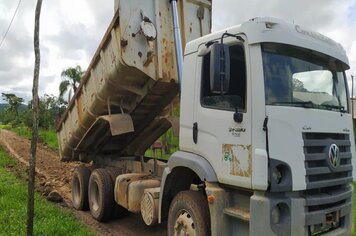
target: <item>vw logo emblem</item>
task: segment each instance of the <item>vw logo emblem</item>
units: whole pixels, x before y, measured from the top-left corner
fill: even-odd
[[[334,169],[338,168],[340,165],[340,154],[339,147],[335,144],[331,144],[329,148],[328,157],[328,161],[331,168]]]

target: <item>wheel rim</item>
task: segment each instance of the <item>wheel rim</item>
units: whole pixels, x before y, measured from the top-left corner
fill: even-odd
[[[92,188],[90,192],[91,205],[91,209],[95,211],[97,211],[99,208],[99,189],[97,183],[93,183]]]
[[[194,236],[196,235],[196,231],[194,222],[193,218],[189,212],[185,210],[182,210],[176,220],[174,227],[174,236]]]
[[[72,198],[74,199],[72,199],[74,204],[78,205],[80,200],[80,183],[78,178],[74,178],[73,180],[72,187]]]

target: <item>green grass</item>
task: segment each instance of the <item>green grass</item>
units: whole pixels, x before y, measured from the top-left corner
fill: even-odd
[[[13,131],[19,135],[25,138],[30,139],[31,139],[32,133],[32,131],[27,127],[21,126],[17,126],[19,127],[11,127],[10,130]]]
[[[0,150],[0,230],[0,235],[25,235],[26,231],[27,193],[27,184],[16,178],[15,174],[9,171],[7,167],[16,165],[15,161],[8,157],[6,153],[2,150]],[[49,202],[36,193],[35,202],[34,235],[94,235],[96,234],[84,225],[72,215],[70,211]]]
[[[40,136],[46,144],[50,147],[55,150],[58,150],[58,146],[57,135],[55,131],[53,130],[40,130],[39,133]]]
[[[354,206],[353,214],[354,212],[354,218],[353,223],[354,221],[354,227],[355,227],[356,227],[356,193],[355,195],[356,187],[356,182],[353,183],[354,187],[354,203],[353,208]],[[356,236],[355,228],[353,228],[355,229],[354,230],[353,235]]]
[[[56,130],[46,130],[40,129],[39,132],[39,136],[40,140],[41,140],[51,148],[55,150],[58,150],[58,146],[57,135],[55,131]],[[32,134],[32,130],[29,128],[25,126],[19,126],[13,127],[10,125],[0,125],[0,129],[5,129],[10,130],[27,139],[31,139]]]

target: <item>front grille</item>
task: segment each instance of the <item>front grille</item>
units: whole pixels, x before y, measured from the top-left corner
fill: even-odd
[[[305,226],[322,226],[323,230],[331,231],[340,227],[344,227],[343,223],[345,218],[345,217],[349,217],[352,210],[352,188],[348,186],[341,186],[339,187],[327,188],[319,189],[317,193],[307,190],[304,195],[306,202],[306,211]],[[331,217],[331,219],[327,218]]]
[[[352,188],[348,185],[352,181],[351,146],[350,138],[348,134],[323,133],[303,133],[307,189],[304,193],[306,204],[306,220],[305,225],[314,229],[319,228],[316,232],[328,232],[343,226],[345,218],[350,214],[352,207]],[[336,168],[330,167],[328,156],[330,144],[335,144],[339,147],[340,155],[340,166]],[[315,234],[310,232],[310,236]]]
[[[322,133],[303,133],[305,161],[307,189],[311,189],[322,188],[332,186],[343,185],[352,181],[351,148],[351,143],[348,134]],[[333,143],[339,147],[340,153],[340,166],[336,169],[332,170],[329,166],[328,161],[328,156],[329,146]]]

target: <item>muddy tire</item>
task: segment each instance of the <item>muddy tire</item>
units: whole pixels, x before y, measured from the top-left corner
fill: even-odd
[[[73,174],[71,187],[72,189],[72,198],[73,206],[75,209],[84,211],[89,210],[88,194],[88,190],[89,180],[91,174],[91,170],[84,166],[82,166],[77,168]]]
[[[106,170],[110,175],[112,179],[113,186],[115,185],[116,179],[117,176],[123,173],[123,170],[121,168],[109,167],[110,168],[106,168]]]
[[[203,235],[207,236],[211,234],[210,227],[210,217],[209,213],[207,200],[203,193],[194,191],[182,191],[175,196],[171,203],[169,211],[168,220],[168,235],[172,236],[175,235],[186,235],[195,236]]]
[[[125,208],[121,206],[116,203],[114,203],[114,205],[112,213],[112,217],[115,219],[117,219],[122,218],[128,215],[128,210]],[[115,192],[115,187],[116,177],[123,173],[123,172],[122,168],[117,168],[111,167],[113,168],[108,168],[106,169],[110,175],[113,183],[113,188]],[[115,194],[114,195],[115,197]]]
[[[114,204],[114,200],[113,185],[111,177],[109,173],[104,169],[97,169],[92,172],[89,181],[89,189],[88,187],[89,195],[89,205],[91,214],[93,218],[101,222],[108,221],[112,215]]]

